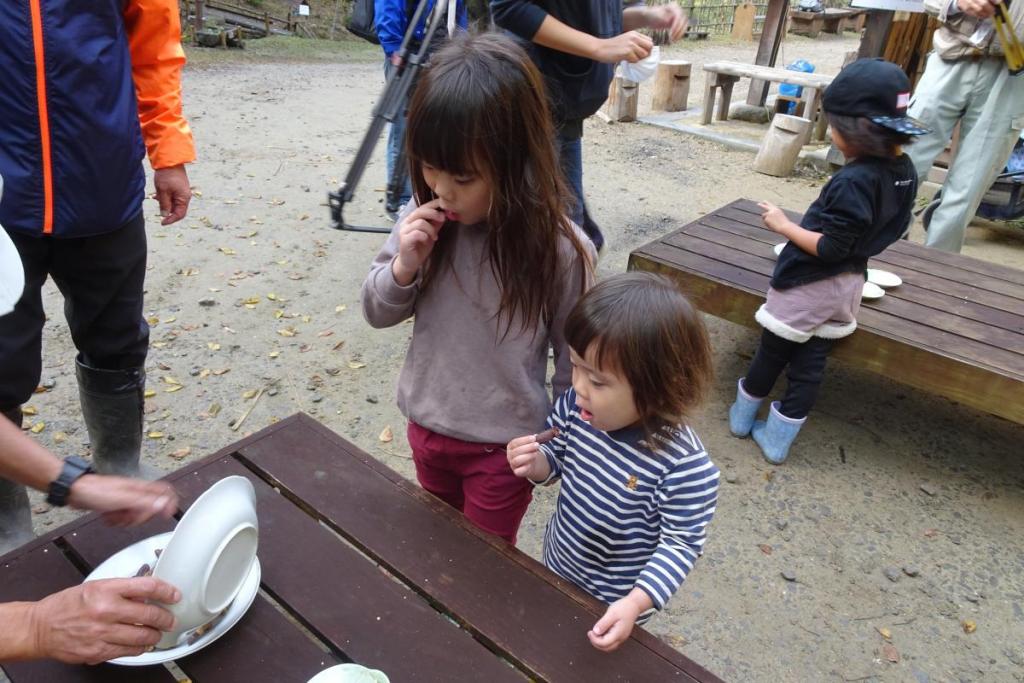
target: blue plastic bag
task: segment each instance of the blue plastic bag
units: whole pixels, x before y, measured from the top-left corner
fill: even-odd
[[[808,73],[813,73],[815,69],[814,65],[802,58],[791,63],[785,67],[788,70],[803,72]],[[802,92],[802,87],[783,83],[779,87],[779,94],[799,98]],[[786,111],[787,114],[793,114],[797,105],[793,102],[789,102]]]

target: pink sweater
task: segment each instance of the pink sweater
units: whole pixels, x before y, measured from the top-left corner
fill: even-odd
[[[398,383],[398,407],[408,419],[432,431],[461,440],[483,443],[507,443],[511,438],[542,430],[553,401],[545,386],[550,348],[554,349],[555,371],[552,382],[555,397],[561,395],[571,384],[570,352],[563,335],[564,321],[579,298],[578,283],[583,264],[565,238],[559,247],[570,266],[550,292],[559,301],[551,329],[541,323],[536,332],[521,330],[517,319],[503,339],[504,322],[498,320],[499,288],[486,255],[486,226],[449,224],[443,229],[459,231],[452,247],[452,268],[437,277],[426,291],[420,291],[419,278],[406,288],[396,283],[390,267],[399,247],[397,224],[374,261],[362,287],[363,317],[375,328],[391,327],[415,315],[412,338]],[[584,233],[576,230],[593,263],[597,254]]]

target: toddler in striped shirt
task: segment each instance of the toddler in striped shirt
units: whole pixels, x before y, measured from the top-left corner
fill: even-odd
[[[545,532],[543,561],[551,569],[610,606],[587,634],[593,646],[604,651],[614,650],[628,638],[635,623],[645,623],[679,588],[701,552],[717,501],[719,474],[696,434],[683,421],[700,403],[712,376],[711,350],[702,320],[683,294],[665,277],[647,273],[625,273],[603,280],[582,297],[566,321],[565,332],[573,363],[572,387],[556,401],[546,432],[516,438],[507,445],[508,463],[515,474],[539,485],[562,480],[556,508]]]

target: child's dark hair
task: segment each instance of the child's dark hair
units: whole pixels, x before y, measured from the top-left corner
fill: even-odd
[[[553,125],[547,103],[544,81],[525,51],[510,38],[497,34],[458,37],[433,55],[410,100],[406,141],[413,187],[420,205],[434,197],[422,174],[423,163],[453,174],[477,174],[491,183],[492,199],[487,218],[489,262],[501,289],[500,316],[504,316],[506,334],[518,318],[524,330],[552,322],[561,292],[551,285],[562,280],[567,255],[561,239],[565,237],[587,267],[581,267],[577,285],[581,294],[589,281],[587,253],[566,215],[568,191],[557,160]],[[426,288],[442,269],[451,265],[453,231],[442,229],[425,268],[421,286]]]
[[[676,284],[665,276],[640,272],[631,272],[613,276],[601,281],[585,294],[567,318],[565,332],[567,342],[581,357],[591,350],[599,369],[612,371],[626,379],[632,388],[637,411],[648,442],[653,445],[671,438],[669,430],[684,421],[702,402],[713,377],[711,347],[702,318]]]
[[[827,113],[829,125],[838,132],[849,146],[852,157],[876,157],[887,158],[896,156],[900,147],[910,144],[915,140],[914,136],[904,134],[878,124],[863,116],[850,116],[832,113]]]

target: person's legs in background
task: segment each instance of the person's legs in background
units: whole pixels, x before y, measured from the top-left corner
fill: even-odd
[[[386,152],[386,169],[387,175],[386,184],[391,182],[395,166],[399,159],[404,142],[406,118],[405,106],[404,103],[399,114],[389,127]],[[402,189],[397,203],[393,202],[389,195],[386,200],[386,210],[390,213],[396,213],[408,202],[412,195],[411,181],[407,172],[404,172]],[[389,58],[385,57],[384,63],[385,81],[390,80],[396,69]]]
[[[943,185],[941,201],[931,217],[926,242],[928,246],[959,253],[963,245],[967,227],[996,176],[1004,168],[1024,124],[1024,90],[1009,73],[1002,59],[989,59],[970,64],[971,70],[965,74],[963,87],[971,90],[969,104],[961,119],[961,135],[958,151]]]
[[[557,139],[560,165],[575,199],[575,203],[570,209],[570,217],[590,238],[599,252],[604,247],[604,238],[600,229],[589,215],[586,205],[583,186],[582,149],[582,138],[574,135],[560,132]]]
[[[145,365],[149,340],[149,328],[143,314],[143,297],[147,250],[144,220],[141,211],[135,218],[113,232],[71,240],[55,240],[51,274],[65,299],[65,315],[77,349],[76,370],[83,418],[89,434],[94,467],[100,472],[131,476],[139,476],[143,424]]]

